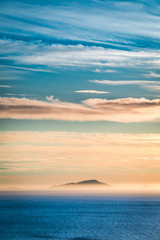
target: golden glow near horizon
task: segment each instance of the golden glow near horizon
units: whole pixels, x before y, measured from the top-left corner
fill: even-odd
[[[96,133],[79,133],[57,132],[15,132],[0,132],[0,140],[1,164],[0,173],[0,189],[11,188],[44,189],[57,184],[62,184],[68,182],[76,182],[87,179],[97,179],[103,182],[111,184],[113,189],[125,189],[126,187],[135,189],[141,187],[144,189],[160,189],[160,136],[157,134],[118,134]]]

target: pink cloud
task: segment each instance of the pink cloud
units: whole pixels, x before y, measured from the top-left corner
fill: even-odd
[[[79,104],[66,102],[62,102],[57,99],[52,98],[52,102],[33,100],[25,98],[14,98],[0,97],[0,118],[23,119],[53,119],[57,120],[78,121],[104,121],[127,122],[132,122],[151,121],[160,119],[160,99],[154,99],[150,100],[145,98],[125,98],[109,100],[107,99],[95,98],[87,99],[83,101]]]

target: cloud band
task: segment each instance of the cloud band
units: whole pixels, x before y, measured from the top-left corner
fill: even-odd
[[[160,99],[153,99],[151,100],[143,98],[126,98],[109,100],[107,99],[95,98],[87,99],[78,104],[66,102],[62,102],[57,99],[46,101],[31,100],[26,98],[6,98],[0,98],[0,118],[23,119],[52,119],[56,120],[77,121],[104,121],[127,122],[134,122],[151,121],[160,119]]]

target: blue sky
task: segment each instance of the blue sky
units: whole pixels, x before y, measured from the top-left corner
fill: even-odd
[[[85,1],[8,1],[0,1],[0,27],[1,31],[0,46],[0,67],[1,73],[0,82],[1,104],[1,130],[33,130],[43,131],[47,125],[47,130],[77,131],[132,132],[159,132],[159,110],[160,72],[160,17],[159,13],[160,5],[157,1],[103,1],[99,0]],[[56,115],[48,116],[43,107],[44,103],[48,108],[52,106],[58,108]],[[26,113],[26,109],[29,104],[31,113]],[[68,109],[66,114],[62,108]],[[38,106],[32,111],[34,105]],[[112,104],[112,109],[108,110]],[[117,109],[121,112],[117,114]],[[101,114],[97,115],[100,110]]]

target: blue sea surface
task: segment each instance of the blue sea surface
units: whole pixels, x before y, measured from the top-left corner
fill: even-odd
[[[0,239],[3,240],[40,240],[44,239],[79,240],[160,240],[160,198],[135,198],[113,197],[84,197],[32,196],[21,195],[15,196],[4,196],[0,195]]]

